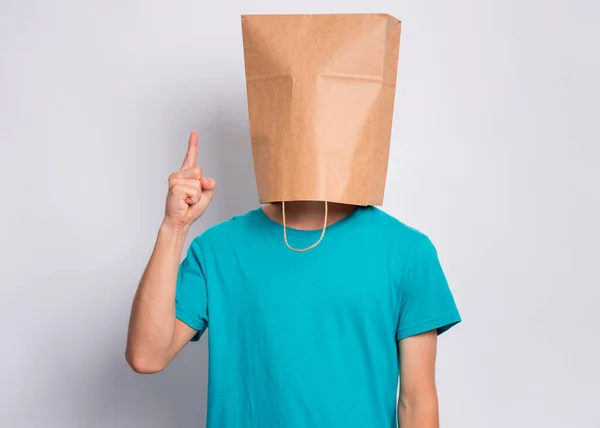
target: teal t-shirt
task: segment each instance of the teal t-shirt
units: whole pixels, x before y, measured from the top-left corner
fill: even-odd
[[[179,270],[176,297],[176,317],[198,331],[194,341],[209,327],[209,370],[207,428],[396,428],[396,396],[399,372],[397,341],[433,329],[442,333],[461,320],[433,244],[426,236],[374,207],[361,208],[327,228],[323,241],[315,248],[306,252],[293,252],[284,245],[283,226],[267,217],[260,208],[210,228],[193,241]],[[295,248],[307,247],[319,238],[321,231],[305,231],[288,228],[288,242]]]

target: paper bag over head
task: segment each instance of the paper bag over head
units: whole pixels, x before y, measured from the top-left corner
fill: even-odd
[[[388,164],[401,26],[400,21],[386,14],[326,14],[320,15],[242,15],[242,26],[249,118],[253,158],[260,203],[284,201],[325,201],[357,205],[382,205]]]

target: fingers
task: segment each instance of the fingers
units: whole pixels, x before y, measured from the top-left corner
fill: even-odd
[[[182,199],[184,199],[187,204],[193,205],[199,202],[201,194],[201,191],[196,187],[181,185],[179,185],[174,188],[174,192]]]
[[[195,204],[199,201],[202,194],[202,188],[198,179],[173,178],[169,180],[170,189],[171,193],[185,200],[189,204]]]
[[[196,132],[192,132],[189,139],[188,145],[188,149],[183,163],[181,169],[182,170],[195,166],[197,161],[198,145],[198,136]]]
[[[190,179],[194,179],[199,180],[202,176],[202,169],[198,166],[191,166],[193,167],[182,169],[172,174],[169,178],[170,180],[174,178],[176,179],[181,178]]]

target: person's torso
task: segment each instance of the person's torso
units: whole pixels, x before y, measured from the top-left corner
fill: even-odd
[[[293,252],[284,245],[282,226],[269,219],[259,209],[220,225],[207,233],[204,242],[205,271],[208,297],[210,366],[209,371],[208,427],[246,428],[271,427],[293,428],[336,427],[386,428],[395,426],[398,361],[395,334],[398,324],[401,290],[399,286],[409,252],[421,235],[377,209],[371,207],[357,209],[351,215],[328,228],[322,242],[314,249],[304,252]],[[288,242],[295,247],[306,247],[318,239],[321,231],[303,231],[288,229]]]

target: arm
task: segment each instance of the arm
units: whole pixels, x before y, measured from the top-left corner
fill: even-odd
[[[163,223],[159,231],[154,250],[138,287],[132,306],[126,352],[126,359],[133,370],[139,373],[154,373],[163,370],[168,364],[194,335],[196,331],[175,318],[175,294],[178,268],[186,236],[186,230],[177,230]]]
[[[435,382],[435,365],[437,342],[437,330],[427,332],[403,339],[398,342],[400,357],[400,395],[398,405],[399,428],[439,428],[438,403]]]
[[[189,141],[188,152],[181,170],[169,176],[169,191],[166,204],[165,218],[159,230],[154,250],[140,282],[132,305],[126,349],[126,359],[133,370],[139,373],[154,373],[163,370],[184,346],[192,339],[197,331],[175,318],[175,299],[178,269],[186,237],[191,224],[203,214],[211,200],[215,185],[214,180],[202,177],[202,171],[196,164],[198,136],[193,132]]]
[[[439,428],[437,395],[435,383],[435,365],[437,346],[437,337],[461,321],[457,308],[438,257],[437,251],[429,238],[425,237],[415,249],[402,282],[402,294],[396,338],[398,343],[400,366],[400,397],[398,407],[400,428]]]

